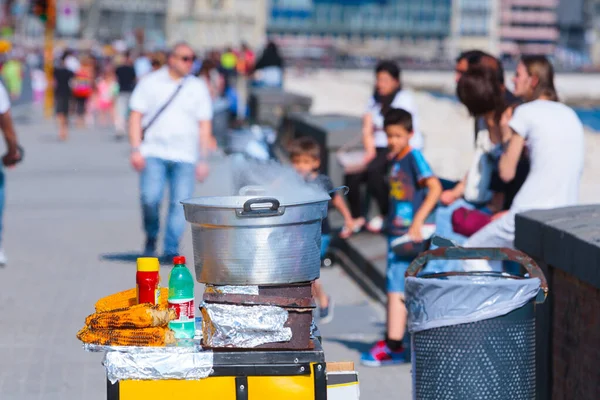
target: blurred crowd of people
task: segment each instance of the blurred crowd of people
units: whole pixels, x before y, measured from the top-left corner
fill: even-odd
[[[70,116],[75,116],[78,128],[98,126],[115,133],[116,140],[128,136],[131,147],[131,164],[141,175],[141,195],[146,235],[145,254],[155,254],[158,231],[158,208],[167,183],[171,188],[171,204],[165,237],[164,254],[169,257],[177,253],[184,223],[179,201],[191,195],[195,180],[203,180],[208,173],[207,152],[217,146],[212,131],[213,108],[216,101],[227,102],[231,121],[246,118],[245,104],[248,86],[282,87],[284,62],[275,43],[269,41],[259,56],[245,43],[236,49],[229,48],[204,52],[202,57],[186,43],[179,43],[168,51],[148,51],[126,48],[117,42],[104,48],[95,47],[84,51],[65,48],[55,48],[53,56],[53,78],[47,79],[47,66],[41,49],[16,49],[5,43],[0,49],[0,126],[8,149],[1,162],[6,166],[12,166],[22,160],[24,151],[18,144],[17,136],[13,128],[10,106],[20,103],[42,103],[48,93],[52,93],[59,140],[66,141],[69,136]],[[4,184],[2,168],[0,168],[0,235],[2,231]],[[0,246],[0,267],[6,263],[6,258]]]
[[[114,128],[118,139],[124,137],[129,110],[128,105],[129,97],[137,83],[149,73],[164,68],[169,56],[167,51],[148,52],[132,50],[118,51],[113,48],[104,49],[102,53],[67,50],[56,56],[53,82],[56,114],[59,127],[59,138],[65,141],[68,137],[69,115],[76,115],[78,127],[95,125]],[[191,74],[200,78],[206,83],[212,99],[225,99],[228,103],[232,119],[245,117],[245,107],[240,109],[240,97],[245,95],[244,89],[248,86],[282,87],[284,62],[275,43],[269,42],[259,57],[245,42],[237,49],[229,48],[204,52],[204,58],[194,55]],[[44,82],[34,82],[34,88],[40,88],[36,93],[36,99],[41,99],[45,86]],[[32,76],[34,81],[46,78],[35,67]],[[15,67],[9,64],[5,66],[6,74],[13,76]],[[7,85],[12,94],[12,88],[18,84]]]

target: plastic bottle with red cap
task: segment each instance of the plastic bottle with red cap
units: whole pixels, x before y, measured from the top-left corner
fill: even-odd
[[[192,275],[186,265],[185,257],[178,256],[173,259],[174,266],[169,275],[169,289],[168,304],[169,308],[175,310],[177,315],[177,319],[170,322],[169,326],[174,332],[176,338],[193,338],[195,333],[194,286],[194,281]]]

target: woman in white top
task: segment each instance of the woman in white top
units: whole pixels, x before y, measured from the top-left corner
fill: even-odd
[[[383,224],[383,217],[387,214],[389,193],[386,178],[388,158],[387,137],[383,127],[384,114],[391,108],[401,108],[411,113],[413,121],[414,134],[410,144],[413,148],[422,149],[423,145],[423,138],[419,129],[419,120],[412,93],[401,88],[400,69],[394,61],[381,61],[376,68],[376,91],[369,101],[366,112],[363,118],[363,143],[365,151],[365,163],[367,167],[364,172],[345,176],[346,185],[350,188],[348,198],[356,232],[365,225],[363,201],[360,189],[361,184],[366,182],[368,192],[377,202],[380,214],[367,223],[367,229],[373,232],[381,231]],[[342,237],[348,236],[350,232],[342,232]]]
[[[526,103],[516,108],[513,115],[502,127],[505,150],[499,161],[499,174],[502,180],[509,181],[514,178],[519,158],[526,146],[529,151],[530,159],[530,172],[508,211],[496,215],[494,221],[472,236],[465,242],[465,247],[514,247],[515,217],[517,213],[535,209],[547,209],[568,206],[577,204],[580,180],[583,168],[584,152],[584,133],[582,124],[573,110],[559,102],[553,82],[554,74],[552,66],[546,58],[541,56],[523,56],[518,65],[514,79],[515,89],[514,94],[522,98]],[[482,260],[473,260],[463,264],[466,270],[501,270],[501,263]]]

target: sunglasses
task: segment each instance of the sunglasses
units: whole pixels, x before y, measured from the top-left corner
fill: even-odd
[[[180,60],[187,63],[194,62],[196,58],[195,56],[177,56]]]

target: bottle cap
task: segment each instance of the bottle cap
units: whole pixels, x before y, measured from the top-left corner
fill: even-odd
[[[173,264],[175,265],[186,264],[186,260],[184,256],[177,256],[173,258]]]
[[[137,271],[142,272],[157,272],[160,270],[160,266],[158,258],[150,257],[141,257],[137,259]]]

